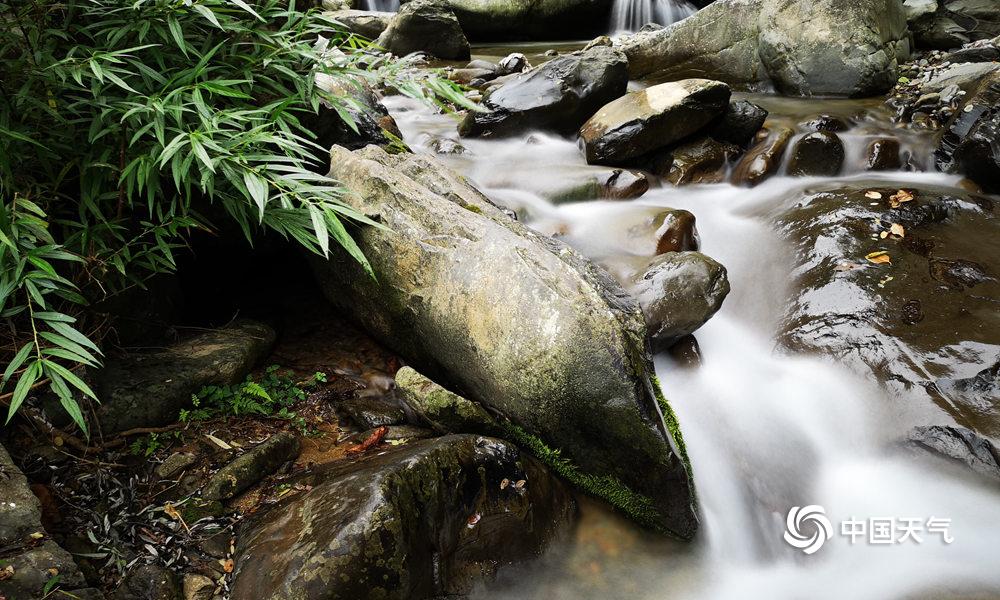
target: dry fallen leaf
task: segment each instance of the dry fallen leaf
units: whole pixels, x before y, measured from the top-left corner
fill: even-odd
[[[874,264],[891,264],[891,258],[886,251],[878,251],[867,254],[865,257],[868,261]]]
[[[374,430],[374,432],[366,439],[361,443],[347,449],[347,453],[357,453],[364,452],[381,443],[388,432],[388,426],[381,426]]]
[[[891,208],[897,208],[900,204],[911,201],[915,198],[912,193],[905,190],[900,189],[897,193],[890,196],[889,200]]]
[[[506,478],[504,478],[500,483],[500,488],[501,490],[505,489],[509,486],[510,482],[510,480]]]
[[[517,481],[514,485],[515,489],[521,489],[525,486],[526,482],[526,480],[522,479]]]
[[[227,451],[232,449],[232,446],[219,438],[211,434],[205,434],[205,437],[221,449]]]
[[[34,532],[30,534],[29,535],[30,538],[36,540],[44,538],[44,533],[40,532]]]
[[[865,197],[870,199],[877,200],[882,198],[882,194],[880,192],[874,191],[869,191],[865,193]]]
[[[171,518],[180,523],[190,535],[190,530],[181,515],[177,510],[172,504],[168,502],[164,506],[163,511]]]
[[[0,581],[6,580],[12,577],[15,573],[14,567],[12,565],[8,565],[1,569],[0,570]]]
[[[882,239],[884,239],[888,237],[889,233],[890,232],[884,231],[883,231],[879,234],[879,238]]]
[[[896,223],[892,223],[890,227],[889,233],[894,236],[900,237],[900,238],[905,236],[905,231],[902,225]]]
[[[481,517],[480,513],[475,513],[468,518],[467,523],[468,528],[472,528],[480,521]]]
[[[232,573],[234,569],[234,563],[233,559],[220,559],[219,562],[223,569],[227,573]]]

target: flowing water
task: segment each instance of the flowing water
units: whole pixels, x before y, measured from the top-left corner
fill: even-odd
[[[574,140],[536,132],[505,140],[461,140],[466,152],[441,157],[530,225],[546,233],[557,233],[585,254],[597,258],[630,253],[626,231],[659,207],[685,208],[696,215],[703,251],[728,267],[732,290],[721,311],[696,333],[705,361],[698,369],[684,369],[662,355],[655,361],[665,393],[679,415],[699,491],[702,525],[697,541],[686,545],[647,535],[593,503],[584,500],[581,523],[573,536],[530,565],[507,570],[499,581],[480,591],[479,598],[568,598],[844,599],[1000,597],[1000,492],[954,466],[901,451],[894,441],[917,424],[953,424],[952,419],[932,403],[916,405],[895,400],[874,383],[827,359],[789,354],[774,344],[795,262],[792,250],[777,233],[772,220],[810,189],[831,179],[774,177],[752,190],[725,184],[653,188],[638,200],[555,204],[550,200],[595,169],[586,165]],[[806,100],[754,97],[778,120],[796,123],[820,111],[850,117],[857,125],[843,136],[848,156],[843,181],[881,179],[889,185],[956,185],[956,178],[934,173],[861,173],[864,143],[877,133],[896,132],[876,102]],[[949,519],[950,545],[934,534],[922,533],[923,542],[882,545],[849,542],[837,525],[852,518]],[[397,97],[386,101],[414,150],[431,152],[429,144],[438,136],[457,139],[454,120]],[[807,555],[783,541],[786,515],[792,506],[821,505],[834,526],[833,535],[816,554]],[[900,140],[918,166],[928,158],[928,137],[909,133]],[[802,526],[811,535],[813,522]]]
[[[654,23],[665,26],[680,20],[694,13],[696,8],[684,0],[614,0],[610,25],[610,33],[635,32],[648,23]]]
[[[359,7],[361,10],[387,12],[397,12],[400,7],[400,0],[362,0]]]

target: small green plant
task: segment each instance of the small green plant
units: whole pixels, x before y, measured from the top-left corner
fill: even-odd
[[[249,376],[239,384],[224,386],[206,386],[192,397],[192,409],[181,409],[179,419],[183,422],[196,421],[219,417],[257,415],[279,418],[289,420],[299,429],[304,431],[308,429],[306,421],[291,410],[294,405],[306,398],[306,390],[328,380],[325,373],[317,372],[310,379],[303,383],[298,383],[289,376],[281,374],[279,365],[270,365],[258,382]]]

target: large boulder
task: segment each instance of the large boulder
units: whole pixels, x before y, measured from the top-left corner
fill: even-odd
[[[585,39],[604,31],[610,17],[613,0],[447,0],[467,35],[476,41],[493,40],[522,40]]]
[[[637,33],[622,40],[620,46],[628,57],[630,74],[634,77],[656,74],[661,81],[689,77],[707,77],[738,85],[763,88],[772,85],[782,93],[794,95],[839,95],[857,97],[881,94],[895,85],[898,62],[909,55],[909,37],[904,13],[898,0],[719,0],[694,15],[661,30]]]
[[[909,28],[913,34],[915,44],[918,48],[953,49],[971,41],[991,38],[1000,34],[1000,7],[995,0],[906,0],[903,4]]]
[[[702,79],[690,79],[657,85],[628,94],[605,105],[580,128],[580,135],[588,163],[615,165],[682,140],[713,121],[729,108],[730,86],[720,82]]]
[[[333,148],[330,174],[349,190],[345,197],[355,208],[385,226],[361,228],[354,236],[376,275],[370,277],[358,262],[343,253],[313,264],[324,295],[359,321],[374,336],[430,377],[481,404],[539,438],[585,472],[616,488],[617,503],[635,518],[682,537],[691,537],[697,524],[679,430],[668,405],[657,401],[642,314],[638,306],[608,274],[559,241],[540,235],[510,218],[464,179],[428,156],[390,155],[375,147],[355,153]],[[637,512],[626,508],[622,501],[643,508]]]
[[[323,15],[341,24],[348,32],[373,40],[379,37],[388,27],[394,17],[394,13],[362,10],[346,9],[327,12]]]
[[[602,106],[625,94],[628,82],[627,61],[622,53],[610,47],[598,46],[588,50],[560,56],[527,73],[517,75],[511,80],[492,92],[484,99],[483,106],[488,112],[470,112],[462,122],[459,131],[464,136],[496,136],[514,134],[530,128],[552,129],[564,133],[575,131]]]
[[[574,517],[574,502],[564,486],[535,461],[505,441],[471,435],[454,435],[411,442],[360,460],[334,464],[332,468],[297,481],[308,490],[254,517],[238,538],[237,561],[231,591],[232,597],[265,600],[352,600],[362,598],[407,599],[466,593],[484,576],[490,576],[501,566],[537,555]]]
[[[915,449],[919,449],[946,460],[960,464],[980,475],[1000,482],[1000,451],[990,441],[963,427],[943,426],[918,426],[909,434],[906,443]]]
[[[470,55],[470,45],[456,17],[444,0],[412,0],[404,5],[376,41],[377,45],[398,56],[403,56],[416,52],[425,52],[441,59],[468,59]]]
[[[1000,73],[993,73],[980,83],[977,91],[966,99],[961,110],[957,111],[948,124],[935,153],[936,166],[943,171],[963,174],[982,186],[984,190],[993,193],[1000,192]]]
[[[996,243],[997,211],[991,199],[945,188],[908,186],[902,196],[891,181],[824,186],[810,192],[779,218],[783,233],[794,243],[798,264],[789,267],[797,274],[783,328],[782,343],[796,350],[823,353],[882,383],[891,395],[912,404],[938,405],[942,420],[950,416],[956,423],[990,437],[1000,439],[1000,394],[989,369],[1000,355],[1000,313],[995,306],[1000,294],[1000,247]]]

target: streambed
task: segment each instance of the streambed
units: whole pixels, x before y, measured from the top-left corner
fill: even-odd
[[[753,189],[724,184],[671,185],[654,181],[650,190],[636,200],[559,199],[602,168],[588,166],[575,140],[537,131],[500,140],[458,139],[455,117],[437,114],[412,101],[390,96],[385,101],[409,144],[417,152],[435,153],[534,229],[557,236],[597,261],[634,252],[630,232],[654,211],[667,207],[688,210],[696,216],[702,251],[726,265],[733,290],[719,313],[696,333],[703,358],[701,366],[687,369],[664,353],[656,361],[663,390],[680,416],[701,502],[702,530],[693,544],[681,544],[648,535],[596,503],[583,501],[581,523],[573,534],[534,563],[502,572],[500,580],[478,591],[477,598],[742,598],[746,597],[889,598],[991,597],[1000,593],[1000,574],[994,552],[1000,533],[1000,490],[952,465],[902,450],[898,442],[915,426],[955,424],[955,412],[924,394],[895,394],[863,371],[830,358],[791,351],[779,343],[791,296],[795,295],[799,250],[782,235],[779,219],[814,192],[842,187],[930,189],[965,194],[959,178],[931,172],[932,132],[897,127],[881,100],[796,99],[743,94],[770,111],[770,123],[794,127],[796,139],[807,132],[802,124],[822,113],[849,122],[849,129],[839,134],[845,145],[844,168],[837,177],[788,177],[783,170]],[[924,533],[922,541],[890,544],[852,543],[839,529],[844,521],[886,518],[948,519],[949,544],[940,534]],[[835,528],[823,548],[810,556],[783,541],[786,514],[793,506],[821,505]],[[876,136],[898,139],[908,170],[870,172],[863,170],[866,146]],[[549,44],[476,48],[474,58],[497,59],[512,51],[524,52],[535,65]],[[943,366],[954,377],[970,377],[980,368],[969,356]]]

